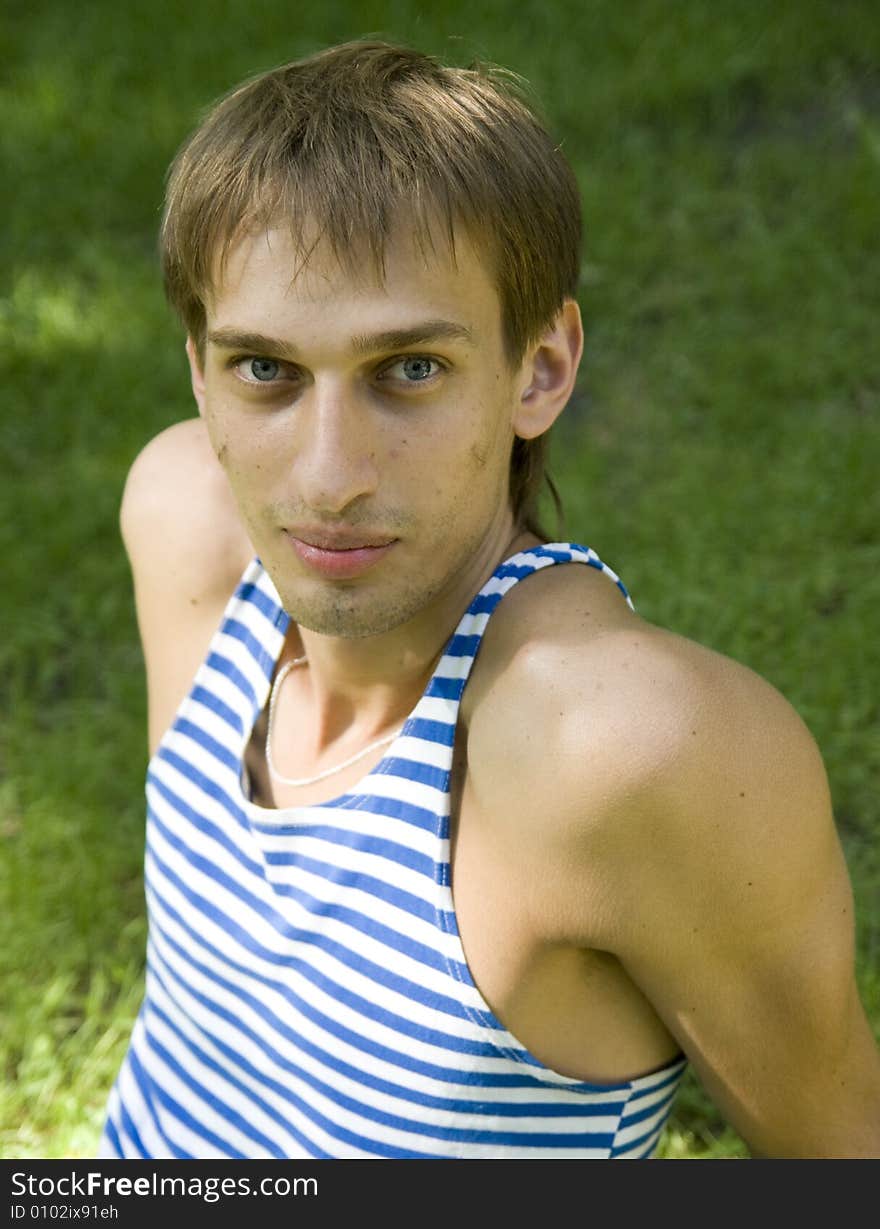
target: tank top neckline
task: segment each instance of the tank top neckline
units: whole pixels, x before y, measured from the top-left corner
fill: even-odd
[[[393,761],[398,758],[401,743],[410,736],[413,726],[435,681],[449,646],[460,636],[498,579],[513,572],[513,584],[549,564],[576,562],[589,563],[601,570],[617,585],[630,607],[633,603],[618,576],[600,560],[592,549],[572,543],[552,542],[525,548],[503,559],[473,597],[441,650],[431,676],[416,703],[405,719],[400,730],[379,761],[341,793],[320,802],[293,804],[281,807],[265,807],[250,798],[244,759],[256,725],[264,712],[276,673],[286,633],[292,619],[286,615],[266,686],[257,697],[258,702],[253,720],[244,730],[241,743],[241,771],[239,775],[240,802],[252,821],[266,825],[290,823],[299,814],[316,809],[333,809],[368,794],[370,780],[386,771]],[[243,576],[255,584],[262,578],[281,606],[280,598],[259,557],[252,559]],[[476,636],[472,651],[467,654],[467,667],[462,682],[462,693],[477,656],[486,626]],[[461,700],[460,695],[455,705],[456,720]],[[518,568],[527,569],[517,574]],[[559,557],[564,551],[567,558]]]

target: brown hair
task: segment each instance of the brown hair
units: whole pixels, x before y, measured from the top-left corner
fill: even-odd
[[[314,224],[343,264],[353,270],[366,249],[381,278],[386,240],[399,214],[405,210],[420,243],[433,245],[438,223],[452,246],[455,225],[463,225],[485,255],[499,295],[506,352],[513,365],[552,322],[565,299],[576,294],[580,257],[580,201],[574,174],[524,96],[521,80],[495,66],[449,67],[418,51],[377,41],[354,41],[277,68],[244,83],[216,104],[179,152],[169,173],[160,244],[167,296],[200,349],[205,341],[205,303],[216,267],[241,233],[287,220],[304,261],[309,253],[301,226]],[[514,442],[509,483],[516,522],[542,535],[535,508],[545,476],[559,514],[559,497],[545,472],[546,436]]]

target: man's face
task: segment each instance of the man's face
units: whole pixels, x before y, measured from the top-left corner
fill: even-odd
[[[281,228],[244,240],[234,248],[207,308],[207,338],[202,372],[195,371],[197,395],[215,451],[226,471],[250,538],[295,622],[329,636],[373,636],[405,623],[436,602],[470,596],[471,586],[512,538],[514,527],[508,499],[508,468],[514,435],[512,421],[524,378],[505,358],[499,299],[480,257],[463,236],[457,240],[455,263],[442,245],[425,256],[406,231],[387,245],[385,282],[352,279],[322,243],[295,277],[297,257],[288,234]]]

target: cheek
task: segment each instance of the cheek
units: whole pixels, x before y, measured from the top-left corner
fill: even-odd
[[[491,414],[480,413],[477,422],[472,411],[461,416],[455,429],[436,434],[426,445],[427,463],[420,468],[425,480],[422,489],[433,498],[454,499],[462,505],[462,510],[487,502],[492,503],[504,497],[504,489],[508,476],[513,437],[512,430],[506,430],[503,407],[496,404]],[[405,463],[407,450],[396,446],[393,453]]]
[[[209,438],[218,461],[225,470],[230,481],[247,481],[249,475],[255,475],[264,471],[281,452],[277,441],[265,438],[267,433],[254,420],[244,421],[232,414],[225,413],[222,404],[206,416],[206,420]]]
[[[482,422],[480,432],[475,435],[468,447],[466,461],[469,475],[483,484],[490,482],[496,474],[499,480],[505,479],[508,471],[514,436],[506,416],[504,405],[496,403],[493,413]]]
[[[211,446],[219,462],[225,468],[228,451],[228,435],[218,417],[207,409],[203,415],[203,419]]]
[[[209,438],[218,463],[223,471],[243,517],[249,524],[257,512],[260,501],[260,495],[265,489],[264,461],[248,452],[242,455],[240,444],[235,437],[215,422],[212,428],[209,424]]]
[[[468,455],[475,471],[480,472],[486,468],[489,458],[489,447],[485,444],[475,443],[470,446]]]

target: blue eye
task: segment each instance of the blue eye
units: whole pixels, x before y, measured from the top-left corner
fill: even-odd
[[[407,380],[418,381],[428,378],[433,374],[431,368],[435,365],[431,359],[422,357],[412,357],[402,361],[401,366]]]
[[[277,379],[280,373],[280,364],[274,360],[263,358],[254,358],[248,361],[249,374],[256,380],[262,382],[269,382]]]
[[[410,356],[396,361],[381,372],[380,378],[409,383],[419,383],[432,380],[442,369],[441,364],[434,359],[424,356]]]

